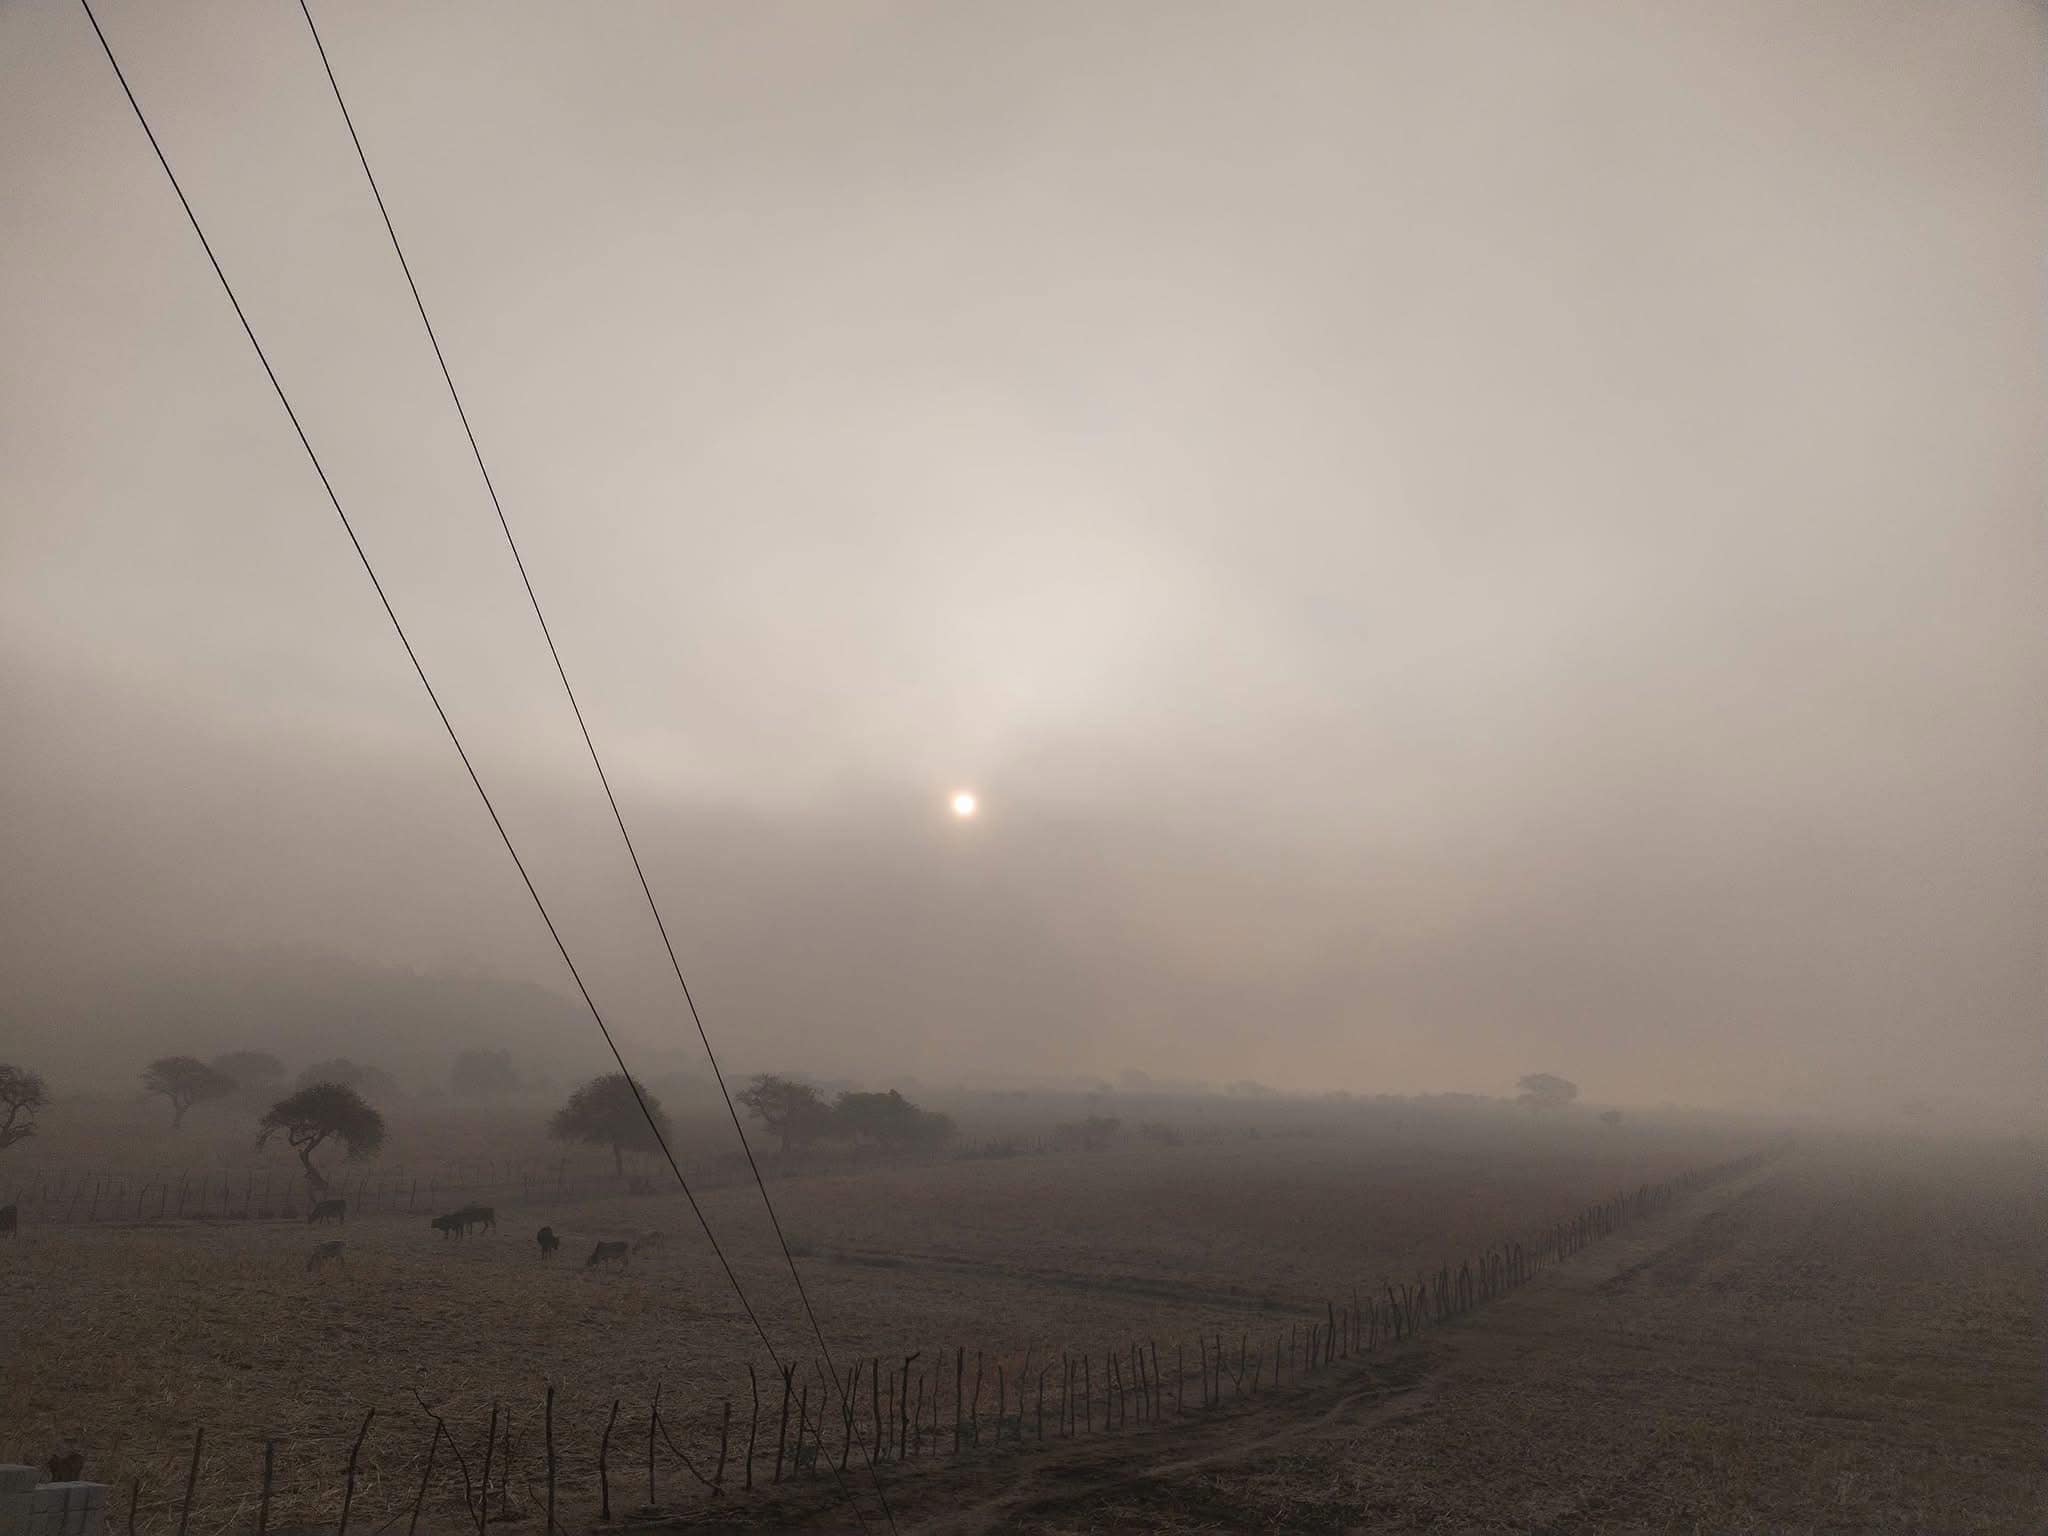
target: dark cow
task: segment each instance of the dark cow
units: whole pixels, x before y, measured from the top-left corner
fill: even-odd
[[[430,1226],[438,1231],[446,1238],[466,1235],[466,1229],[460,1213],[449,1213],[431,1219]]]
[[[0,1208],[0,1233],[12,1236],[18,1232],[18,1208],[14,1203]]]
[[[551,1226],[544,1226],[537,1232],[537,1241],[542,1259],[551,1258],[560,1247],[561,1243]]]
[[[337,1264],[345,1268],[345,1244],[339,1240],[318,1244],[310,1253],[305,1266],[307,1273],[317,1273],[330,1263]]]
[[[79,1479],[83,1471],[84,1461],[82,1452],[75,1448],[52,1455],[46,1462],[52,1482],[73,1482]]]
[[[338,1223],[345,1223],[347,1204],[341,1197],[316,1201],[311,1208],[307,1220],[309,1224],[316,1224],[330,1219]]]
[[[614,1263],[622,1270],[627,1266],[630,1252],[628,1243],[624,1241],[599,1241],[586,1262],[586,1268],[593,1268],[605,1263]]]
[[[495,1209],[489,1206],[471,1205],[456,1213],[463,1221],[466,1228],[472,1225],[480,1226],[485,1232],[495,1231]]]

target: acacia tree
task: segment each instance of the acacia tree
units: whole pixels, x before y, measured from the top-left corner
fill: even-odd
[[[449,1078],[451,1091],[460,1096],[472,1098],[500,1097],[517,1091],[522,1084],[508,1050],[473,1049],[459,1053],[451,1066]]]
[[[227,1096],[235,1091],[238,1082],[225,1072],[189,1056],[158,1058],[144,1070],[142,1077],[147,1093],[166,1097],[172,1108],[174,1129],[180,1126],[186,1113],[194,1104]]]
[[[1560,1109],[1578,1097],[1578,1085],[1548,1072],[1523,1075],[1518,1081],[1519,1093],[1517,1101],[1532,1109]]]
[[[315,1150],[332,1138],[343,1144],[345,1161],[359,1161],[374,1155],[385,1139],[384,1118],[351,1087],[339,1083],[323,1082],[304,1087],[274,1104],[259,1122],[258,1148],[263,1146],[275,1135],[281,1134],[299,1157],[304,1170],[310,1198],[318,1198],[330,1185],[311,1160]]]
[[[613,1152],[616,1172],[623,1177],[623,1153],[627,1150],[652,1153],[669,1137],[670,1124],[655,1096],[641,1087],[636,1097],[635,1086],[622,1074],[614,1073],[593,1078],[575,1089],[563,1107],[552,1118],[549,1129],[554,1138],[608,1148]]]
[[[735,1098],[780,1138],[782,1154],[787,1155],[793,1148],[808,1145],[830,1132],[833,1112],[813,1086],[772,1074],[759,1074]]]
[[[273,1054],[260,1050],[237,1050],[215,1056],[210,1063],[213,1068],[234,1079],[241,1091],[257,1091],[282,1081],[285,1074],[284,1063]]]
[[[871,1140],[891,1152],[934,1147],[948,1140],[955,1130],[950,1116],[920,1108],[893,1089],[886,1092],[841,1092],[832,1113],[836,1128],[848,1135]]]
[[[43,1079],[36,1073],[5,1063],[0,1063],[0,1111],[4,1111],[4,1118],[0,1118],[0,1150],[34,1135],[34,1116],[48,1104],[47,1089]]]

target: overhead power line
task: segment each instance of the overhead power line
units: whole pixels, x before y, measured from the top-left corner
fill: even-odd
[[[744,1129],[649,880],[561,656],[428,311],[307,1],[299,2],[341,114],[495,514],[650,912],[692,1021],[695,1026],[803,1308],[835,1388],[844,1396],[830,1351]],[[895,1526],[869,1451],[856,1426],[854,1433],[892,1530]]]
[[[712,1229],[599,1010],[430,679],[342,503],[189,200],[126,77],[89,0],[79,0],[92,29],[229,302],[324,491],[410,663],[577,988],[636,1101],[681,1190],[753,1328],[779,1372],[780,1359]],[[856,1500],[846,1491],[857,1520],[866,1528]]]

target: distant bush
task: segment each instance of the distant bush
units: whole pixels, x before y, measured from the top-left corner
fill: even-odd
[[[844,1092],[839,1095],[832,1113],[831,1132],[851,1139],[867,1141],[894,1152],[934,1149],[952,1138],[955,1128],[950,1116],[921,1109],[893,1089],[886,1092],[862,1093]]]
[[[1056,1127],[1054,1135],[1056,1143],[1068,1147],[1078,1147],[1085,1150],[1100,1150],[1108,1146],[1122,1134],[1122,1123],[1119,1117],[1092,1115],[1081,1121],[1063,1123]]]
[[[1162,1146],[1171,1147],[1182,1146],[1184,1138],[1179,1130],[1162,1122],[1145,1122],[1138,1127],[1138,1133],[1142,1138]]]
[[[509,1050],[475,1050],[462,1051],[455,1059],[449,1072],[449,1088],[456,1096],[474,1099],[501,1097],[518,1091],[522,1085],[520,1076],[514,1067]]]
[[[388,1100],[399,1096],[398,1083],[380,1068],[343,1057],[314,1063],[298,1074],[293,1086],[302,1090],[323,1083],[337,1084],[354,1090],[366,1098]]]

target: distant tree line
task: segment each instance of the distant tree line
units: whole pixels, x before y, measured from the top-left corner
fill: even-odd
[[[778,1138],[784,1156],[826,1141],[872,1145],[893,1152],[925,1151],[941,1147],[955,1136],[954,1121],[943,1113],[922,1109],[894,1089],[883,1092],[844,1091],[828,1103],[816,1088],[804,1082],[775,1074],[760,1074],[734,1098]]]

